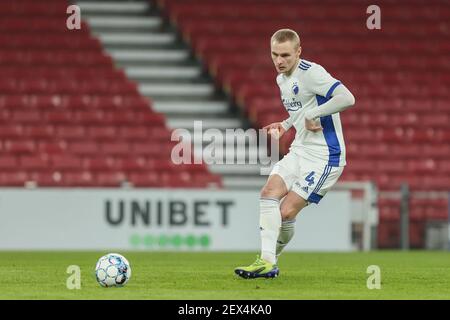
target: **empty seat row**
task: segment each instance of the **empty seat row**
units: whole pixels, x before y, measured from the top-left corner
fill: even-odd
[[[147,156],[142,156],[130,157],[128,153],[118,154],[112,154],[104,153],[102,149],[97,152],[89,155],[76,155],[68,153],[56,155],[42,153],[31,155],[17,157],[11,156],[0,156],[0,171],[5,172],[10,172],[10,170],[19,168],[25,172],[39,172],[55,170],[59,170],[63,172],[70,172],[80,170],[96,171],[113,170],[123,170],[127,172],[136,171],[145,172],[154,170],[158,171],[173,171],[202,172],[207,173],[206,165],[202,164],[184,164],[176,165],[170,159],[170,154],[159,158]],[[102,147],[108,148],[112,147],[116,149],[117,145],[103,145]],[[131,148],[127,148],[130,153]]]
[[[393,160],[397,159],[403,163],[407,159],[422,159],[422,161],[428,161],[425,159],[431,159],[434,161],[440,161],[442,168],[450,156],[450,145],[440,143],[428,144],[424,145],[416,144],[392,143],[389,141],[382,143],[373,144],[368,141],[362,141],[358,142],[351,140],[346,143],[346,149],[347,157],[352,160]],[[346,137],[345,132],[343,137]]]
[[[220,188],[222,185],[220,177],[209,173],[172,172],[162,172],[160,173],[153,171],[142,173],[130,173],[111,171],[92,173],[88,171],[72,172],[62,173],[58,171],[50,171],[48,172],[39,172],[28,174],[26,172],[8,173],[0,172],[0,185],[4,186],[13,187],[35,186],[40,187],[119,187],[123,187],[125,183],[132,186],[137,187],[180,188],[197,188],[216,187]]]
[[[122,70],[114,69],[109,65],[95,65],[91,66],[79,65],[74,65],[69,63],[67,64],[58,66],[58,68],[50,68],[49,66],[31,65],[17,65],[12,66],[8,65],[0,65],[0,72],[5,78],[20,79],[38,78],[47,79],[73,79],[80,80],[96,78],[99,79],[126,79],[125,72]]]
[[[17,124],[0,126],[0,146],[3,141],[16,140],[63,138],[75,138],[87,136],[94,138],[103,138],[105,137],[114,138],[118,140],[122,139],[126,140],[139,139],[143,140],[152,137],[156,141],[162,140],[170,137],[171,133],[167,128],[153,125],[140,125],[135,123],[125,126],[114,125],[110,126],[96,126],[92,125],[82,126],[69,126],[61,124],[51,125],[36,124],[29,125],[19,125]]]
[[[28,50],[32,51],[39,50],[46,50],[53,49],[58,51],[65,50],[86,50],[90,51],[94,50],[101,51],[101,44],[99,40],[91,37],[86,37],[85,34],[79,34],[75,32],[71,34],[42,34],[38,37],[32,34],[26,33],[20,33],[4,34],[0,35],[0,52],[2,52],[13,50]]]
[[[5,95],[0,95],[0,109],[6,111],[23,111],[27,110],[34,111],[41,110],[54,111],[67,109],[69,111],[86,110],[111,111],[115,110],[144,111],[148,111],[152,105],[150,100],[136,94],[135,90],[125,94],[110,94],[106,95],[102,94],[55,94]],[[129,85],[124,88],[131,88]]]
[[[88,66],[93,65],[97,67],[102,65],[111,66],[113,65],[112,58],[97,51],[92,51],[74,52],[69,50],[66,52],[47,52],[43,51],[25,52],[19,52],[11,50],[12,51],[0,51],[0,66],[3,65],[9,66],[14,65],[45,65],[49,66],[66,65],[79,66],[77,65]]]
[[[284,1],[276,3],[270,2],[251,2],[245,1],[237,5],[234,1],[221,2],[212,4],[206,1],[202,3],[194,3],[190,1],[177,2],[173,1],[159,1],[165,3],[171,14],[171,18],[177,21],[187,16],[195,18],[208,17],[215,18],[238,19],[259,18],[264,19],[271,18],[275,16],[289,18],[298,17],[301,12],[301,19],[309,19],[320,20],[325,18],[344,19],[352,17],[358,18],[367,6],[364,2],[357,2],[340,4],[339,10],[336,10],[334,6],[330,6],[314,3],[298,3],[291,1]],[[417,19],[417,18],[426,19],[431,22],[443,15],[441,11],[449,12],[450,8],[443,7],[436,4],[427,3],[425,6],[423,2],[420,4],[415,4],[414,8],[420,7],[416,10],[394,3],[383,3],[383,7],[389,17],[394,17],[398,20]],[[284,10],[287,6],[291,10]]]
[[[170,141],[170,136],[160,136],[158,140],[154,139],[149,142],[148,140],[132,138],[127,140],[123,138],[118,140],[110,136],[92,136],[88,136],[80,137],[76,139],[64,137],[49,139],[32,139],[10,140],[0,141],[0,149],[3,155],[7,155],[15,157],[22,156],[31,156],[34,154],[49,154],[49,156],[67,153],[79,156],[112,155],[126,156],[132,154],[139,156],[170,157],[173,150],[174,146]]]
[[[386,160],[381,159],[377,160],[369,160],[367,159],[361,160],[352,159],[350,155],[350,161],[345,170],[350,170],[353,172],[364,172],[373,171],[391,173],[400,173],[409,172],[419,176],[424,176],[432,174],[437,171],[441,172],[443,174],[450,173],[450,162],[447,160],[443,160],[437,161],[431,158],[426,158],[411,160],[403,160],[391,159],[387,164]]]
[[[377,231],[378,248],[385,248],[398,249],[400,246],[400,224],[396,221],[386,221],[379,224]],[[426,224],[423,219],[422,221],[414,221],[409,224],[408,237],[409,235],[409,244],[410,248],[416,249],[420,248],[424,249],[425,243]]]
[[[41,18],[52,17],[60,17],[65,15],[68,7],[68,4],[64,1],[55,0],[47,1],[41,3],[33,1],[19,0],[21,1],[12,1],[0,3],[0,16],[4,16],[9,18],[13,17],[22,18],[26,17],[35,18],[36,16]]]
[[[107,94],[128,93],[137,90],[137,84],[122,80],[116,81],[107,81],[91,80],[89,79],[85,81],[71,80],[53,80],[49,81],[41,79],[24,79],[17,81],[11,80],[0,80],[0,91],[3,94],[13,95],[18,94],[50,94],[54,93],[61,94],[97,94]]]
[[[3,33],[29,33],[40,34],[44,32],[49,33],[64,33],[66,34],[72,31],[67,28],[67,20],[68,16],[64,11],[61,15],[48,17],[32,16],[15,16],[3,16],[0,20],[0,31]],[[86,34],[88,37],[89,28],[85,21],[81,21],[80,29],[77,29],[76,32]]]
[[[364,173],[352,173],[351,170],[344,171],[342,175],[342,180],[347,181],[371,181],[375,183],[380,190],[385,190],[398,192],[403,184],[408,184],[413,191],[442,191],[447,192],[450,188],[450,178],[447,176],[438,175],[418,176],[406,173],[399,174],[393,175],[395,174],[378,173],[377,171],[373,171]]]
[[[80,124],[88,125],[92,124],[105,125],[121,125],[144,124],[154,125],[156,127],[165,125],[165,117],[161,114],[153,112],[149,110],[134,111],[127,111],[129,110],[111,112],[101,111],[69,111],[65,110],[59,111],[8,111],[4,110],[0,111],[0,123],[4,124],[8,124],[12,121],[17,124],[30,124],[34,123],[75,125]]]

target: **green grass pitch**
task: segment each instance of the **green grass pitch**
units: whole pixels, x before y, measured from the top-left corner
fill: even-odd
[[[450,299],[450,254],[446,252],[403,251],[384,251],[341,253],[301,253],[285,252],[279,260],[280,277],[273,279],[242,279],[236,276],[233,271],[234,267],[249,264],[254,261],[256,254],[252,253],[166,252],[120,252],[131,262],[132,276],[128,284],[121,288],[104,288],[99,286],[94,278],[93,271],[97,259],[107,252],[5,252],[0,252],[0,267],[3,274],[0,295],[0,299],[134,299],[213,300],[302,299]],[[66,286],[66,280],[70,275],[66,272],[68,265],[79,265],[81,270],[81,290],[69,290]],[[381,271],[381,289],[368,289],[366,283],[371,274],[366,273],[369,265],[378,265]]]

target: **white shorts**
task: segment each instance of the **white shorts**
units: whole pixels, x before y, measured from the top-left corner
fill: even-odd
[[[277,174],[284,180],[288,190],[294,192],[310,203],[315,203],[317,204],[328,191],[338,180],[344,169],[344,167],[329,166],[326,162],[319,161],[315,162],[302,159],[296,154],[292,152],[290,152],[274,165],[270,175]]]

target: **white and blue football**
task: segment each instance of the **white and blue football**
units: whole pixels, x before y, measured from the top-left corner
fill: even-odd
[[[109,254],[102,256],[98,261],[95,268],[95,272],[96,278],[99,284],[104,287],[121,287],[125,285],[129,280],[131,276],[131,268],[129,263],[127,259],[123,256],[119,254],[115,253],[109,253]]]

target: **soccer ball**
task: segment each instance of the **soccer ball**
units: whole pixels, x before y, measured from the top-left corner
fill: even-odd
[[[102,256],[98,261],[95,268],[95,272],[96,278],[99,284],[104,287],[114,287],[112,286],[120,287],[125,285],[129,280],[131,276],[131,268],[129,263],[127,259],[123,256],[119,254],[115,253],[109,253],[109,254]]]

